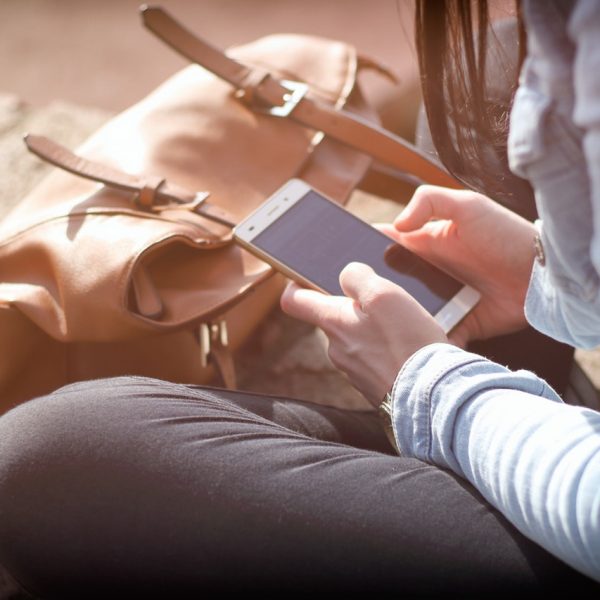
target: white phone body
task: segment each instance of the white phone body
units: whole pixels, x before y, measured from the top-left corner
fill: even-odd
[[[336,203],[330,200],[299,179],[291,179],[234,229],[234,237],[238,243],[305,287],[310,287],[329,294],[342,294],[339,284],[339,274],[345,265],[354,261],[368,263],[378,274],[391,280],[404,288],[424,306],[447,334],[481,299],[478,292],[410,252]]]

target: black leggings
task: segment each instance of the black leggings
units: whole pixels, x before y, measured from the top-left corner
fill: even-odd
[[[447,472],[418,461],[393,455],[375,414],[346,411],[291,400],[174,384],[134,376],[75,384],[14,409],[0,419],[0,563],[32,594],[47,597],[110,597],[118,591],[172,598],[174,593],[213,591],[391,591],[398,594],[491,593],[587,590],[590,583],[520,535],[466,483]]]

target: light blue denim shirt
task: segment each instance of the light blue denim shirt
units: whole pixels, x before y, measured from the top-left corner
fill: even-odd
[[[528,50],[511,116],[509,143],[509,162],[512,170],[530,181],[535,191],[536,203],[541,221],[541,235],[547,266],[535,265],[525,307],[528,320],[537,329],[557,339],[578,347],[600,346],[600,3],[596,0],[576,2],[526,2],[524,8],[528,37]]]
[[[600,412],[567,405],[541,380],[527,371],[513,372],[488,360],[446,344],[433,344],[417,352],[402,368],[393,388],[395,434],[401,452],[449,469],[468,480],[523,533],[578,570],[600,581]],[[513,109],[509,142],[510,168],[530,180],[535,190],[546,260],[545,265],[535,264],[526,301],[526,316],[533,326],[557,339],[582,347],[600,345],[600,0],[563,1],[525,0],[523,7],[528,36],[527,55]]]

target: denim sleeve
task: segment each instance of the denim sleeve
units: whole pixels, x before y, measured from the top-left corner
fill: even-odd
[[[480,356],[469,353],[447,344],[432,344],[414,354],[400,372],[393,388],[393,424],[398,445],[403,455],[412,456],[450,470],[467,479],[524,534],[576,569],[600,582],[600,413],[585,408],[566,405],[546,383],[528,371],[513,372]]]
[[[575,2],[566,22],[566,35],[569,45],[557,56],[548,56],[552,49],[561,50],[559,38],[553,38],[547,30],[533,31],[532,35],[539,43],[530,48],[532,56],[528,58],[514,104],[509,141],[510,168],[530,180],[535,190],[539,214],[542,218],[542,239],[546,252],[546,266],[536,264],[532,274],[525,307],[527,319],[535,328],[557,339],[577,347],[588,348],[600,345],[600,76],[600,3],[596,0],[580,0]],[[565,77],[560,74],[560,59],[564,60]],[[536,9],[534,2],[525,6],[530,13]],[[537,10],[542,11],[547,7],[537,4]],[[540,48],[546,37],[548,46]]]

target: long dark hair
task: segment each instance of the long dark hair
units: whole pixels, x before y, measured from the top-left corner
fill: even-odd
[[[508,169],[506,149],[510,108],[525,47],[525,38],[518,2],[515,3],[513,27],[513,44],[518,43],[518,54],[501,67],[495,64],[494,71],[503,71],[508,89],[503,89],[501,96],[490,97],[490,48],[502,52],[494,31],[490,26],[489,3],[484,0],[416,0],[415,31],[424,103],[433,142],[441,160],[448,170],[467,185],[495,197],[507,205],[529,203],[531,195],[529,187],[520,179],[513,176]],[[529,207],[522,207],[520,212],[529,213]],[[524,201],[515,199],[516,196],[527,197]]]

